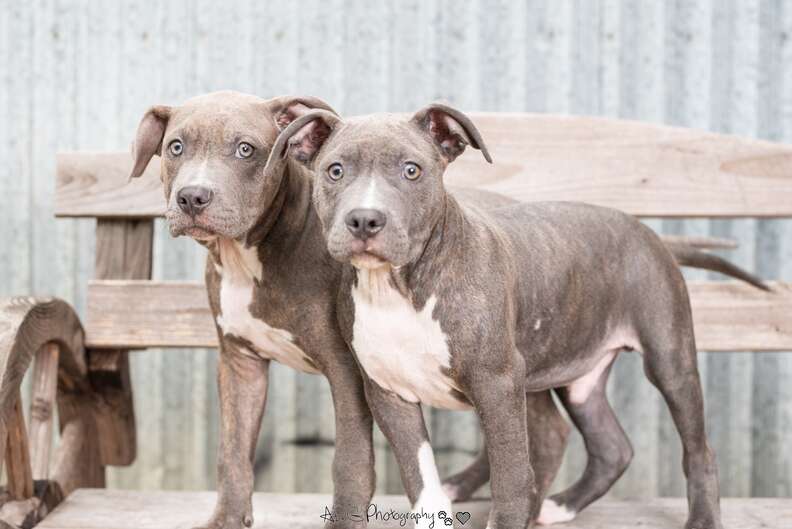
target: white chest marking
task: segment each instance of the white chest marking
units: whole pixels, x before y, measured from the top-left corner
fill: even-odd
[[[437,521],[443,511],[447,517],[453,518],[453,513],[451,501],[444,491],[439,476],[432,449],[428,442],[424,441],[419,448],[417,456],[420,475],[423,487],[411,512],[425,516],[416,517],[415,527],[418,529],[443,526],[442,521]]]
[[[436,407],[460,410],[471,409],[470,405],[455,398],[451,391],[459,390],[455,382],[444,373],[450,366],[450,356],[446,337],[439,324],[432,316],[437,300],[433,295],[420,311],[416,311],[411,302],[392,286],[389,279],[389,271],[385,268],[372,270],[362,269],[358,271],[358,282],[352,291],[355,313],[352,344],[360,362],[369,377],[384,389],[394,392],[409,402],[419,402]]]
[[[222,266],[217,269],[221,276],[220,293],[220,313],[217,318],[217,322],[224,334],[242,339],[250,343],[255,350],[250,352],[261,357],[274,360],[304,372],[317,373],[316,368],[307,360],[307,356],[294,342],[293,336],[286,330],[272,327],[262,320],[254,317],[249,310],[253,300],[255,281],[261,279],[262,267],[254,248],[247,248],[233,241],[220,241],[220,252]]]

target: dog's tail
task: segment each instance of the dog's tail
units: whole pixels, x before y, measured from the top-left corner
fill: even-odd
[[[771,288],[758,277],[717,255],[704,252],[688,242],[684,237],[677,239],[662,237],[664,243],[675,258],[678,264],[682,266],[713,271],[744,281],[759,289],[771,292]],[[700,246],[712,248],[714,246]]]
[[[704,236],[672,235],[661,235],[660,238],[667,246],[671,244],[677,244],[699,249],[734,249],[738,247],[737,241],[733,239]]]

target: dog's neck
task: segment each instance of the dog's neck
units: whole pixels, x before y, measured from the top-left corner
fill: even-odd
[[[454,197],[444,190],[439,215],[431,230],[430,234],[422,251],[415,261],[403,267],[399,270],[397,282],[401,283],[400,287],[409,291],[414,291],[422,285],[433,284],[437,275],[447,268],[450,263],[459,258],[458,254],[464,246],[462,243],[467,229],[467,220],[460,205]]]
[[[302,237],[311,214],[312,179],[300,166],[289,162],[285,167],[277,191],[265,211],[241,240],[222,239],[208,246],[215,260],[221,266],[227,265],[224,261],[231,254],[220,250],[236,247],[253,252],[262,262],[266,259],[265,255],[271,253],[278,254]]]
[[[310,174],[298,164],[290,160],[284,168],[279,187],[270,204],[251,229],[246,235],[245,242],[248,246],[262,246],[267,245],[272,241],[282,241],[299,235],[304,227],[311,210],[312,180]]]

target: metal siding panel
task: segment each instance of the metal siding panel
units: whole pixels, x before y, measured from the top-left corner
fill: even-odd
[[[620,24],[622,49],[621,54],[622,62],[620,96],[624,99],[619,113],[623,117],[660,122],[664,119],[665,43],[666,24],[664,3],[629,2],[623,6]],[[633,445],[636,455],[630,467],[612,489],[611,494],[620,497],[653,496],[657,494],[658,456],[657,436],[658,422],[665,410],[661,408],[659,394],[648,382],[643,374],[643,365],[639,355],[625,354],[614,367],[609,390],[613,407]],[[646,223],[656,230],[660,228],[660,222],[651,220]]]
[[[780,21],[780,26],[771,39],[773,46],[777,48],[779,57],[777,77],[778,90],[781,95],[778,106],[770,110],[780,122],[778,129],[783,140],[792,143],[792,70],[789,66],[792,62],[792,6],[783,0],[778,0],[771,3],[768,16]],[[779,478],[775,492],[777,496],[792,497],[792,451],[788,447],[792,446],[792,386],[789,382],[792,378],[792,353],[786,353],[780,362],[778,377],[781,382],[775,399],[779,403],[777,431],[764,434],[777,436],[779,446],[784,448],[780,452],[777,464]],[[792,221],[787,220],[780,222],[779,245],[779,277],[783,279],[792,278]]]

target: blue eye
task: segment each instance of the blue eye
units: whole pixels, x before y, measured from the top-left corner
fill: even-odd
[[[238,146],[236,152],[237,157],[242,158],[248,158],[252,155],[255,150],[253,146],[246,142],[241,142]]]
[[[340,180],[343,176],[344,172],[343,166],[339,163],[334,163],[328,167],[327,172],[328,177],[332,180],[336,181]]]
[[[183,152],[184,146],[183,148],[183,143],[179,140],[174,140],[170,142],[168,148],[169,152],[174,156],[180,156]]]

